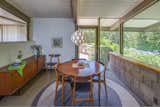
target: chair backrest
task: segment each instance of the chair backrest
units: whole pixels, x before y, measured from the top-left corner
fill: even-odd
[[[72,58],[72,62],[74,60],[87,60],[83,58],[75,58],[73,60]]]
[[[53,58],[56,58],[57,61],[55,62],[60,63],[60,54],[50,54],[48,55],[50,58],[50,63],[52,63]]]
[[[52,63],[53,55],[54,54],[50,54],[48,55],[50,59],[50,63]]]
[[[99,61],[97,62],[101,64],[104,66],[103,76],[103,80],[106,80],[106,70],[107,70],[106,66],[103,62]]]

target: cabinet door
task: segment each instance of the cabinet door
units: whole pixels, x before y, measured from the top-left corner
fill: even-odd
[[[34,71],[34,62],[35,64],[34,59],[29,59],[31,60],[28,60],[26,65],[23,71],[23,73],[25,81],[26,82],[32,78],[36,73]]]
[[[24,82],[24,76],[20,76],[18,72],[16,71],[10,71],[10,78],[11,84],[9,85],[13,88],[10,89],[12,89],[12,93],[19,89],[19,88],[23,86]]]
[[[0,96],[7,95],[9,95],[11,93],[12,89],[11,83],[12,85],[10,78],[10,73],[8,72],[0,72]]]
[[[44,68],[45,66],[45,56],[42,56],[38,57],[38,72]]]

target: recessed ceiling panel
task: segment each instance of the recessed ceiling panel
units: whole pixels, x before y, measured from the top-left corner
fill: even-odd
[[[98,19],[96,18],[79,18],[78,21],[78,25],[82,25],[82,26],[86,25],[91,26],[97,26],[98,24]]]
[[[146,20],[138,19],[132,19],[128,21],[124,24],[125,27],[138,28],[144,28],[150,26],[159,22],[159,20],[153,20],[149,19],[151,20],[144,19]]]
[[[71,17],[71,0],[5,0],[10,3],[28,15],[28,16],[32,17],[53,18],[60,18],[58,17],[66,18]]]
[[[101,19],[100,24],[102,27],[111,27],[114,23],[118,21],[118,19]]]
[[[81,17],[97,17],[101,16],[99,17],[112,18],[119,18],[124,15],[132,9],[137,5],[143,1],[144,0],[79,0],[78,11],[79,9],[78,15]]]
[[[160,1],[158,2],[144,11],[136,16],[135,17],[135,18],[140,19],[151,19],[160,20]]]

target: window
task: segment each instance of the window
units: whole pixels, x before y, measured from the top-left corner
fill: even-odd
[[[119,53],[120,48],[118,47],[120,47],[119,43],[120,45],[119,41],[120,43],[119,37],[120,39],[119,34],[119,32],[117,31],[101,31],[100,36],[100,61],[102,61],[104,63],[108,63],[109,52],[113,51]]]
[[[85,39],[85,43],[83,43],[83,44],[79,46],[79,58],[83,58],[89,60],[96,60],[96,29],[94,28],[80,28],[80,29],[83,33],[85,37],[86,41]]]
[[[111,29],[113,26],[118,20],[119,19],[101,19],[100,24],[101,28],[100,35],[100,61],[102,61],[104,63],[108,63],[109,53],[111,51],[113,51],[119,53],[120,49],[120,37],[119,28],[115,27],[115,28],[111,30]]]
[[[145,64],[149,64],[148,65],[160,68],[160,16],[159,10],[160,4],[160,2],[157,3],[140,14],[136,16],[132,19],[128,21],[124,24],[124,54],[125,56],[133,58]]]
[[[98,18],[79,18],[78,20],[78,24],[80,29],[84,34],[86,38],[86,43],[85,43],[80,46],[79,47],[79,56],[80,58],[84,58],[90,60],[95,60],[97,59],[103,62],[104,63],[108,63],[109,53],[111,51],[113,51],[119,53],[120,49],[120,37],[119,26],[114,26],[115,24],[119,19],[114,19],[100,18],[100,23],[99,23]],[[98,33],[98,28],[99,24],[100,24],[100,36]]]
[[[12,42],[23,41],[27,41],[27,24],[26,22],[11,14],[1,8],[0,9],[0,42]]]
[[[160,32],[134,32],[136,31],[132,32],[126,31],[124,34],[124,55],[127,56],[134,58],[143,62],[144,63],[152,65],[158,67],[160,67]]]

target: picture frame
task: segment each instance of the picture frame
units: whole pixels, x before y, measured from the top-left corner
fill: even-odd
[[[56,48],[62,48],[63,46],[63,41],[62,37],[55,37],[57,38],[53,38],[53,47]]]

